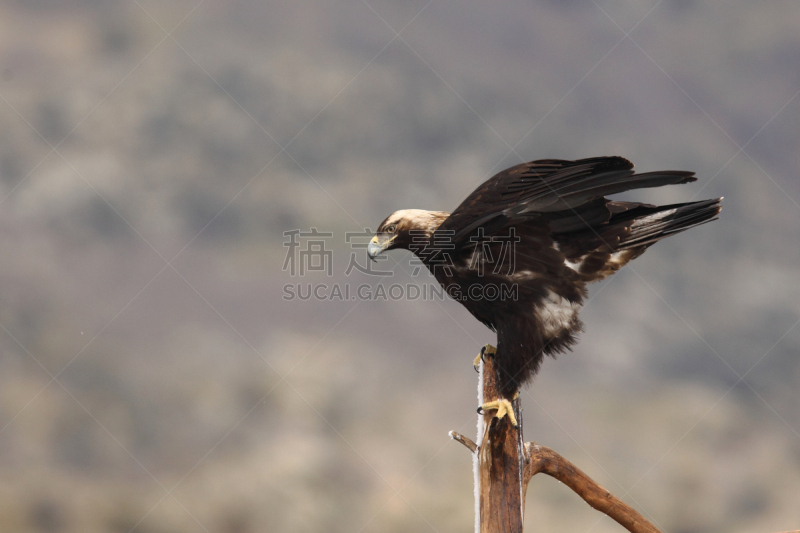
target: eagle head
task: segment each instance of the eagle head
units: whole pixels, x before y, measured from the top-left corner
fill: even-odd
[[[417,246],[424,245],[439,226],[449,215],[449,213],[436,211],[428,211],[416,209],[407,209],[394,212],[380,224],[375,236],[371,240],[367,249],[368,256],[373,260],[384,251],[398,248],[412,250]]]

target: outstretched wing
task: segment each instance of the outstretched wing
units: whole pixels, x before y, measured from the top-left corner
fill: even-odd
[[[570,269],[580,274],[579,278],[586,282],[601,280],[617,271],[657,241],[699,225],[715,220],[721,209],[721,198],[692,202],[660,206],[639,203],[606,201],[606,205],[612,214],[609,220],[603,224],[574,231],[554,232],[552,236]]]
[[[683,183],[695,181],[694,173],[683,171],[664,171],[635,174],[631,162],[621,157],[599,157],[574,161],[558,160],[541,160],[520,164],[502,171],[482,184],[461,203],[436,231],[449,232],[452,236],[452,242],[460,242],[481,226],[488,235],[492,228],[502,228],[513,218],[528,218],[563,210],[573,211],[604,196],[632,189]],[[611,217],[610,212],[598,203],[590,213],[595,217]]]
[[[506,169],[484,183],[465,199],[433,234],[432,247],[447,243],[453,259],[449,269],[431,269],[443,286],[457,285],[471,296],[460,300],[477,318],[498,332],[498,350],[495,356],[501,393],[508,398],[536,373],[545,354],[554,355],[570,348],[581,325],[578,316],[587,283],[608,277],[658,240],[714,219],[719,212],[719,199],[662,206],[607,200],[605,196],[629,190],[695,181],[692,172],[666,171],[635,174],[631,163],[622,157],[603,157],[575,161],[547,160],[529,162]],[[512,298],[489,298],[486,289],[511,286],[515,291]],[[473,297],[471,290],[476,286],[485,290]]]

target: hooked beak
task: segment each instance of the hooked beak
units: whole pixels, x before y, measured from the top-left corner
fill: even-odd
[[[390,237],[386,234],[378,234],[373,237],[367,247],[367,253],[370,259],[374,261],[376,257],[382,253],[392,242],[396,237],[396,235]]]

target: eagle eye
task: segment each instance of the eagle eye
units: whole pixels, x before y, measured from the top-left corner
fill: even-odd
[[[396,225],[391,225],[387,227],[386,226],[385,231],[388,233],[394,233],[396,230]]]

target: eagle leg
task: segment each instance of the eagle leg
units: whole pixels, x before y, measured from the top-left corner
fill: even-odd
[[[507,415],[512,425],[517,426],[517,421],[515,416],[513,407],[510,401],[506,399],[500,399],[485,403],[477,409],[479,414],[486,410],[497,410],[496,417],[500,420]]]
[[[489,344],[487,344],[482,347],[480,352],[473,362],[473,367],[478,373],[480,365],[483,360],[484,356],[493,356],[496,352],[496,348]]]

